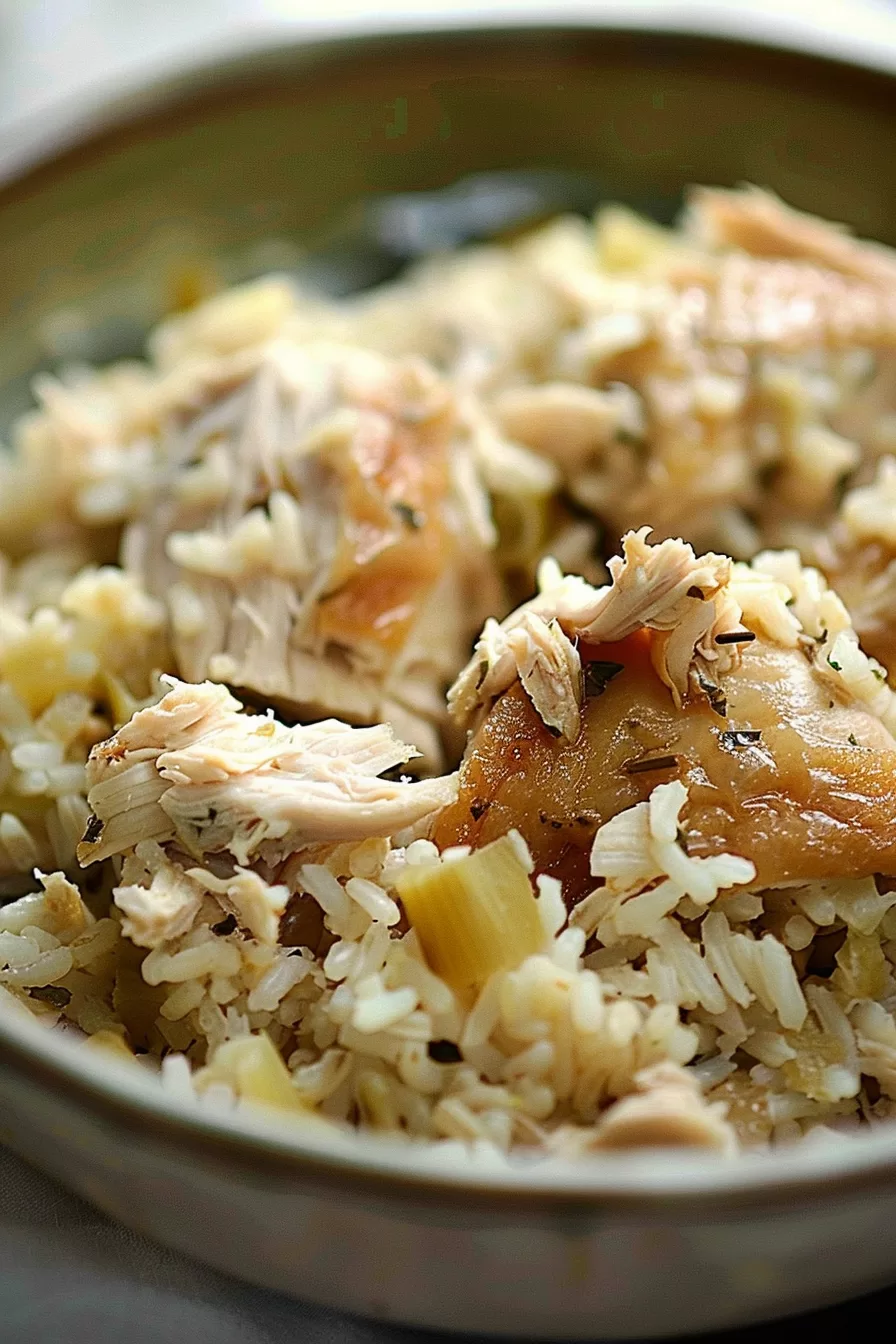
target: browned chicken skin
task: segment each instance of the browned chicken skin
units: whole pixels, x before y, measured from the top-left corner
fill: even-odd
[[[561,876],[568,901],[577,902],[593,885],[587,859],[596,829],[619,812],[647,798],[655,786],[679,777],[690,789],[684,816],[689,852],[698,856],[731,851],[754,862],[759,885],[775,885],[847,874],[896,873],[896,743],[880,721],[859,707],[835,702],[802,653],[757,641],[745,647],[740,666],[725,675],[715,710],[704,695],[688,700],[679,712],[651,665],[647,631],[622,642],[580,650],[584,663],[595,660],[623,665],[601,694],[585,701],[581,735],[573,744],[559,740],[545,727],[518,681],[501,696],[470,743],[462,769],[459,800],[440,817],[433,837],[439,845],[466,843],[481,845],[516,826],[531,847],[537,870]]]

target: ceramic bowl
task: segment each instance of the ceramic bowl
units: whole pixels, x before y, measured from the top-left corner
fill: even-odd
[[[795,204],[896,244],[896,88],[893,52],[841,60],[798,50],[766,32],[755,42],[671,30],[536,25],[528,23],[372,34],[346,33],[338,39],[271,42],[263,51],[195,59],[195,69],[133,81],[79,122],[42,123],[30,165],[0,190],[0,410],[7,419],[26,403],[28,378],[48,360],[77,350],[97,360],[130,351],[162,309],[179,266],[213,266],[224,281],[296,264],[357,219],[358,203],[380,193],[433,190],[477,171],[548,168],[588,175],[601,194],[670,215],[686,182],[755,182],[771,187]],[[28,1020],[0,1019],[0,1139],[105,1210],[140,1231],[245,1279],[353,1312],[418,1325],[523,1338],[659,1337],[732,1326],[823,1305],[896,1278],[896,1128],[844,1143],[727,1160],[668,1155],[611,1157],[583,1164],[447,1165],[430,1152],[359,1137],[309,1135],[280,1121],[218,1118],[164,1093],[146,1074],[78,1049]]]

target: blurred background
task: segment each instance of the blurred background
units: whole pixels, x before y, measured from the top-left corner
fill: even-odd
[[[618,15],[620,22],[646,22],[659,10],[674,13],[683,27],[698,25],[707,13],[733,31],[756,32],[757,22],[799,29],[814,37],[815,45],[835,50],[887,38],[883,27],[889,19],[896,29],[896,6],[892,0],[691,0],[477,0],[184,0],[13,0],[0,0],[0,120],[7,122],[123,76],[127,71],[183,58],[199,45],[212,48],[261,42],[265,34],[286,29],[334,28],[364,20],[368,25],[466,12],[479,20],[509,12],[576,16],[600,10]]]

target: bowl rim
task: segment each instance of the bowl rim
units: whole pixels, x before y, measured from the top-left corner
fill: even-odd
[[[363,1188],[391,1199],[558,1212],[571,1217],[614,1211],[661,1212],[722,1206],[726,1215],[736,1210],[858,1196],[896,1180],[896,1124],[840,1141],[726,1158],[692,1153],[608,1154],[575,1160],[548,1158],[492,1163],[474,1155],[460,1167],[437,1148],[326,1127],[300,1128],[273,1111],[216,1113],[164,1089],[146,1070],[77,1046],[31,1017],[0,1013],[0,1062],[16,1081],[64,1094],[97,1119],[244,1170],[332,1185],[356,1194]],[[3,156],[2,141],[16,138],[10,125],[0,132],[0,201],[37,172],[64,167],[69,153],[87,152],[95,141],[135,123],[135,108],[163,112],[176,108],[184,92],[201,93],[208,84],[226,83],[243,69],[268,57],[292,65],[306,56],[344,52],[369,40],[430,40],[507,32],[566,36],[606,32],[636,39],[655,36],[730,44],[742,49],[804,57],[830,70],[896,77],[896,23],[890,15],[888,41],[876,44],[861,40],[845,51],[839,35],[764,15],[760,23],[731,7],[609,3],[596,10],[590,1],[529,9],[528,5],[496,5],[478,12],[464,0],[455,7],[436,5],[421,25],[419,17],[391,11],[342,25],[290,23],[226,37],[204,52],[144,69],[137,83],[107,83],[90,98],[66,99],[32,117],[16,160]]]
[[[194,41],[143,58],[138,51],[133,61],[97,77],[89,86],[51,97],[0,126],[0,187],[28,176],[32,170],[95,138],[97,131],[134,121],[136,113],[175,103],[183,89],[196,90],[227,78],[252,62],[287,58],[291,63],[331,47],[348,51],[354,44],[380,39],[432,39],[502,33],[615,33],[638,37],[658,36],[716,40],[747,48],[813,57],[844,69],[896,74],[896,18],[864,0],[861,6],[817,6],[810,15],[754,0],[604,0],[430,0],[424,15],[399,5],[365,0],[333,0],[315,14],[266,6],[205,35],[201,50]]]

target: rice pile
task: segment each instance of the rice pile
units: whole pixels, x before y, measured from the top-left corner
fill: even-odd
[[[668,777],[588,832],[590,888],[582,900],[538,864],[518,829],[499,851],[433,841],[465,778],[443,770],[517,684],[558,744],[577,742],[584,712],[582,649],[643,636],[675,708],[715,693],[740,665],[740,636],[785,653],[855,727],[858,751],[895,752],[896,709],[885,669],[896,652],[896,257],[754,192],[703,192],[677,231],[663,231],[613,206],[591,223],[563,218],[518,243],[439,258],[365,298],[331,304],[275,278],[223,294],[155,330],[146,362],[41,379],[0,472],[0,1010],[31,1013],[204,1107],[274,1106],[304,1124],[353,1125],[432,1142],[569,1155],[640,1145],[693,1146],[723,1153],[820,1134],[832,1138],[891,1119],[896,1105],[896,867],[763,884],[747,842],[697,856],[689,845],[689,785]]]

